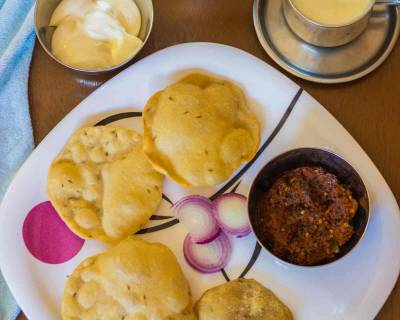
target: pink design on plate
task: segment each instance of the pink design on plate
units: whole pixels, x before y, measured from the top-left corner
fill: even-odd
[[[45,201],[33,207],[26,217],[23,226],[23,238],[26,246],[29,251],[34,257],[42,262],[50,264],[58,264],[63,263],[73,258],[80,250],[85,241],[72,233],[66,225],[61,219],[52,205],[50,201]]]

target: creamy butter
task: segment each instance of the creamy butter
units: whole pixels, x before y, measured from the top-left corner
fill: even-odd
[[[373,1],[371,0],[291,0],[295,7],[306,17],[316,22],[327,25],[342,25],[350,23],[365,14],[370,7]]]
[[[64,0],[58,5],[51,18],[50,25],[56,27],[52,39],[52,53],[65,64],[81,69],[90,70],[94,70],[105,69],[120,64],[136,53],[142,47],[142,40],[137,37],[139,33],[141,24],[141,17],[139,9],[133,0]]]

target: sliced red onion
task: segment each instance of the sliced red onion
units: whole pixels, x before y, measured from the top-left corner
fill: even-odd
[[[184,255],[188,263],[195,269],[203,273],[211,273],[216,272],[220,270],[226,266],[230,257],[232,249],[228,238],[225,233],[221,232],[220,233],[217,238],[211,242],[206,244],[197,244],[193,242],[190,234],[187,235],[184,241]]]
[[[176,203],[173,207],[175,211],[177,219],[187,228],[191,236],[192,241],[199,244],[204,244],[212,241],[219,235],[220,230],[213,212],[213,204],[208,198],[196,195],[197,196],[191,196],[185,197]]]
[[[230,234],[234,235],[238,237],[243,237],[249,234],[251,230],[247,212],[247,201],[246,197],[240,194],[236,193],[227,193],[218,197],[214,202],[214,214],[219,226],[225,231]]]

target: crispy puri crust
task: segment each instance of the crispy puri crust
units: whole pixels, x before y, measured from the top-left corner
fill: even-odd
[[[133,319],[182,320],[196,320],[192,305],[190,289],[176,258],[169,248],[159,243],[151,243],[133,236],[124,240],[106,252],[90,257],[81,262],[68,279],[64,291],[62,305],[62,320],[110,320]]]
[[[163,176],[153,169],[142,151],[142,136],[135,132],[127,129],[98,126],[79,129],[71,138],[50,166],[47,182],[47,192],[52,203],[59,215],[72,231],[83,238],[114,242],[124,238],[139,230],[148,220],[160,203],[162,194]]]
[[[282,303],[270,290],[264,287],[256,281],[252,279],[237,279],[207,290],[197,302],[195,306],[195,311],[199,320],[229,320],[233,319],[238,320],[292,320],[293,318],[291,313],[287,306]]]
[[[245,97],[241,89],[231,82],[200,74],[191,74],[180,81],[153,95],[146,104],[142,118],[144,131],[144,153],[157,171],[166,175],[176,182],[184,186],[199,186],[216,185],[228,179],[235,170],[242,164],[251,160],[257,152],[260,141],[260,128],[256,118],[247,105]],[[219,105],[220,100],[229,102]],[[169,117],[164,119],[159,118],[164,115]],[[167,101],[165,96],[171,94]],[[197,107],[190,106],[197,104]]]

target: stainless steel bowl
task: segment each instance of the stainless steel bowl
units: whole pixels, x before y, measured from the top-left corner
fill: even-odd
[[[303,267],[314,267],[326,265],[337,261],[354,249],[363,237],[367,228],[370,216],[369,208],[370,208],[368,192],[361,178],[354,168],[341,157],[327,150],[315,148],[301,148],[288,151],[276,157],[267,163],[258,173],[251,186],[248,197],[248,211],[250,224],[254,233],[262,247],[268,251],[279,261],[285,264]],[[335,175],[341,183],[349,187],[358,203],[358,209],[351,223],[354,229],[354,233],[350,240],[341,247],[339,252],[334,257],[311,266],[298,265],[274,254],[268,242],[265,238],[263,227],[260,223],[260,218],[263,208],[261,205],[265,193],[280,176],[289,170],[297,168],[303,166],[317,166],[322,168]]]
[[[101,73],[114,70],[128,63],[144,46],[151,32],[153,21],[153,14],[154,16],[152,0],[134,0],[138,7],[141,13],[141,28],[138,36],[143,42],[142,47],[134,54],[126,60],[119,64],[105,69],[93,70],[80,69],[66,64],[61,61],[52,53],[51,46],[51,42],[55,27],[50,27],[49,25],[52,14],[61,1],[62,0],[37,0],[35,8],[35,18],[34,16],[35,30],[36,34],[39,41],[44,50],[56,61],[62,65],[73,70],[88,73]]]
[[[294,33],[305,41],[314,45],[324,47],[336,47],[350,42],[360,35],[367,27],[372,9],[375,3],[372,0],[368,9],[357,19],[347,24],[329,25],[323,25],[308,18],[299,11],[293,3],[292,0],[283,0],[283,7],[284,15],[289,26]]]

